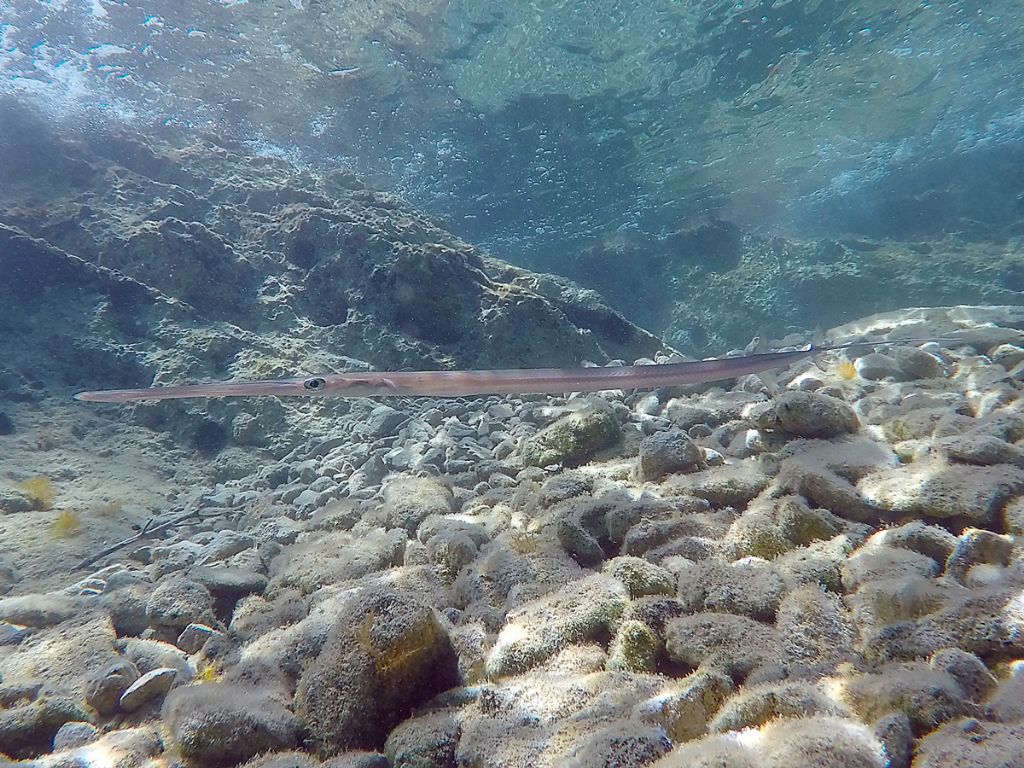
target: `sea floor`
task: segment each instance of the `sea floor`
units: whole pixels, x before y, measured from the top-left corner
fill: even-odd
[[[831,353],[773,376],[684,389],[561,397],[395,400],[367,405],[281,457],[232,446],[206,456],[123,418],[120,409],[53,400],[4,406],[14,430],[0,439],[5,461],[0,487],[0,750],[0,764],[43,766],[515,766],[1006,766],[1024,761],[1024,308],[956,307],[879,314],[829,331],[831,340],[943,336],[943,342]],[[80,564],[122,540],[124,545],[83,568]]]

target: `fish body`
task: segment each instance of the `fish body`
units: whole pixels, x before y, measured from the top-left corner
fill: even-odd
[[[208,397],[263,396],[304,396],[382,397],[393,396],[457,397],[494,394],[552,394],[620,389],[645,389],[703,383],[760,373],[787,366],[826,351],[848,348],[865,342],[837,345],[809,345],[797,349],[656,365],[610,367],[396,372],[369,372],[330,374],[269,380],[237,381],[131,389],[85,391],[73,395],[79,401],[111,403]],[[945,340],[941,339],[908,339],[873,343],[890,344]]]

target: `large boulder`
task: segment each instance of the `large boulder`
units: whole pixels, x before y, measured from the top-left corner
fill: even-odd
[[[381,747],[392,728],[410,715],[415,707],[457,682],[457,660],[445,629],[432,608],[408,594],[381,588],[366,593],[360,600],[345,604],[337,616],[320,652],[301,675],[295,697],[296,710],[309,734],[312,745],[320,754],[329,755],[348,749],[373,749]]]

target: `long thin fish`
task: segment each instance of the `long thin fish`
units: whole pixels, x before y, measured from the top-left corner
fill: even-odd
[[[109,403],[211,397],[262,396],[331,396],[364,397],[405,396],[453,397],[493,394],[545,394],[623,389],[644,389],[710,382],[763,372],[795,363],[823,352],[867,345],[917,343],[947,339],[905,339],[881,342],[857,342],[821,346],[812,344],[799,349],[658,365],[610,367],[398,372],[369,372],[319,375],[271,380],[239,381],[132,389],[86,391],[73,395],[76,400]]]

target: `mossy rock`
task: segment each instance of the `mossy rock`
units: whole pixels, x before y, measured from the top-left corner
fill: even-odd
[[[606,668],[611,671],[624,671],[640,673],[652,673],[656,671],[657,660],[662,647],[661,643],[651,628],[642,622],[634,620],[623,622],[619,627],[612,643]]]
[[[340,611],[317,658],[305,668],[299,680],[295,698],[296,713],[304,722],[312,749],[324,757],[349,749],[380,749],[392,729],[435,694],[458,683],[457,659],[446,630],[430,606],[414,595],[385,588],[371,589]]]
[[[529,466],[546,466],[555,464],[576,465],[584,462],[595,453],[616,443],[621,438],[621,427],[609,408],[602,405],[590,405],[584,409],[564,416],[548,426],[526,441],[521,450],[524,463]]]
[[[295,748],[301,724],[284,704],[282,697],[266,689],[251,686],[220,683],[208,683],[201,685],[180,687],[170,693],[163,704],[162,717],[170,749],[178,753],[189,765],[234,765],[263,752]]]

